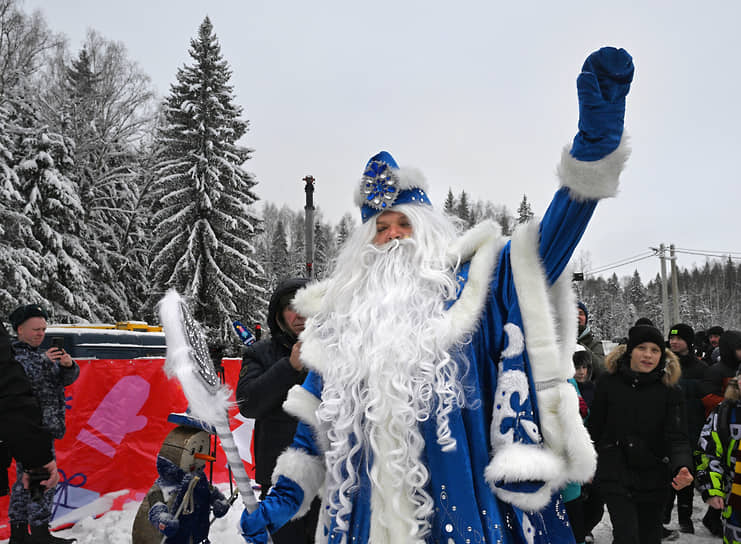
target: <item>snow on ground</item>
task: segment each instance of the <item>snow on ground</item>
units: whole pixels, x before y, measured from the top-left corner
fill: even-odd
[[[131,529],[139,504],[134,502],[129,502],[122,511],[109,511],[95,520],[90,512],[87,518],[80,520],[71,528],[56,532],[56,536],[77,538],[78,544],[131,544]],[[242,505],[238,500],[224,518],[215,520],[210,530],[209,539],[215,544],[243,544],[244,540],[239,536],[238,524],[242,511]],[[694,535],[680,533],[679,540],[673,541],[682,544],[719,544],[722,539],[712,536],[702,524],[701,520],[706,509],[699,496],[695,496],[693,518],[695,529]],[[606,513],[603,520],[593,533],[596,544],[610,544],[612,540],[609,517]],[[669,528],[678,529],[675,508],[672,523]],[[220,489],[228,496],[228,483]]]

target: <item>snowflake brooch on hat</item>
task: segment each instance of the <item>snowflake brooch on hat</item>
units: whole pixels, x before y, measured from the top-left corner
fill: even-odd
[[[382,151],[370,158],[367,164],[360,185],[360,189],[356,196],[356,202],[361,208],[361,216],[364,223],[372,217],[381,212],[389,210],[392,206],[400,204],[419,204],[432,205],[426,193],[426,181],[419,171],[412,169],[400,169],[393,157],[388,152]]]

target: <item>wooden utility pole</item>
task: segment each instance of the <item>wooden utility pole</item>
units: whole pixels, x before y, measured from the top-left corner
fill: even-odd
[[[670,244],[671,277],[672,295],[673,306],[672,310],[673,320],[675,324],[680,322],[678,285],[677,270],[675,250],[674,244]]]
[[[315,180],[313,176],[308,175],[302,179],[305,183],[306,204],[305,202],[305,253],[306,267],[305,274],[307,278],[311,279],[313,274],[313,246],[314,206],[313,202],[314,184]]]
[[[666,273],[666,259],[665,254],[666,246],[662,243],[659,248],[659,255],[661,263],[661,286],[662,300],[663,330],[665,338],[668,334],[670,325],[669,305],[668,298],[668,289]]]

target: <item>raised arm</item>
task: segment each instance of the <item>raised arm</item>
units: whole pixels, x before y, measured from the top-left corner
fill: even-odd
[[[599,199],[616,195],[619,175],[629,154],[623,133],[625,101],[634,73],[632,58],[625,50],[611,47],[605,47],[593,53],[587,58],[577,79],[577,87],[579,103],[579,130],[570,149],[564,149],[558,171],[561,184],[541,222],[539,252],[544,265],[549,284],[553,284],[563,271],[584,232]]]

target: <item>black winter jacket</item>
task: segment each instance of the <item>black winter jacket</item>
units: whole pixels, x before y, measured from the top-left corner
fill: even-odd
[[[681,368],[681,377],[678,384],[682,390],[684,397],[686,416],[687,433],[690,444],[693,449],[697,449],[697,441],[705,421],[705,408],[703,404],[703,398],[704,394],[702,389],[703,379],[708,368],[706,363],[699,359],[690,351],[686,356],[678,356]]]
[[[244,350],[242,366],[236,390],[236,396],[242,416],[255,419],[254,447],[255,461],[255,480],[263,486],[271,486],[271,477],[277,458],[292,442],[298,421],[283,411],[282,405],[290,388],[303,382],[307,374],[306,370],[296,371],[289,362],[290,354],[296,338],[282,330],[277,321],[285,306],[286,293],[294,292],[305,284],[306,280],[289,280],[280,285],[271,298],[268,313],[268,321],[271,337],[260,341]]]
[[[51,361],[39,347],[35,348],[24,342],[17,340],[12,343],[15,360],[22,366],[31,383],[33,390],[42,412],[42,423],[56,440],[64,437],[66,430],[66,408],[64,387],[72,384],[79,376],[81,370],[74,360],[71,367],[65,367],[57,362]]]
[[[679,366],[674,355],[666,351],[666,372],[656,370],[647,374],[636,373],[630,370],[627,358],[622,358],[626,347],[621,345],[606,358],[606,373],[598,382],[588,421],[588,428],[597,449],[598,463],[595,482],[603,494],[618,494],[627,496],[636,502],[663,501],[672,477],[684,466],[692,471],[693,463],[685,426],[682,393],[675,384],[679,376]]]
[[[48,431],[41,426],[41,410],[29,380],[20,364],[14,359],[8,334],[4,327],[0,326],[0,438],[9,449],[12,456],[28,468],[40,467],[52,461],[52,439]]]
[[[719,361],[709,366],[705,372],[701,385],[701,391],[706,417],[723,399],[726,388],[730,379],[735,377],[739,369],[740,362],[736,357],[736,350],[741,348],[741,331],[730,330],[723,333],[719,346],[720,357]]]

